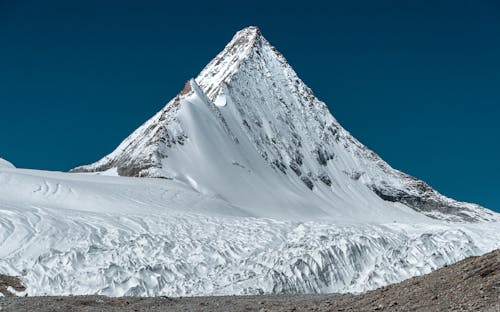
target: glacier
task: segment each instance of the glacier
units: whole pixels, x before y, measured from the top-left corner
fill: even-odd
[[[98,294],[113,296],[135,295],[144,296],[166,295],[171,296],[290,293],[360,292],[426,273],[469,256],[481,254],[500,247],[499,222],[457,223],[438,221],[430,218],[424,222],[336,222],[329,220],[282,220],[250,216],[217,197],[201,194],[186,183],[160,179],[117,177],[87,174],[73,174],[0,167],[0,273],[19,276],[26,285],[28,295],[69,295]]]
[[[248,27],[238,32],[223,50],[162,109],[129,136],[111,153],[93,164],[77,167],[70,173],[22,169],[0,163],[0,273],[20,276],[30,295],[80,295],[85,294],[154,296],[158,295],[177,296],[246,294],[360,292],[426,273],[469,256],[482,254],[500,247],[500,215],[483,207],[447,198],[423,182],[391,167],[341,126],[326,107],[300,79],[283,57],[262,35],[257,27]]]

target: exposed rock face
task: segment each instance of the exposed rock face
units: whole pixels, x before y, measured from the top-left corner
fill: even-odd
[[[227,46],[173,99],[159,112],[121,143],[115,151],[93,164],[75,168],[72,172],[89,172],[115,170],[119,175],[139,177],[157,177],[193,181],[211,194],[217,194],[237,206],[248,207],[251,198],[242,198],[242,189],[253,190],[253,195],[268,201],[261,203],[270,206],[288,205],[280,196],[278,189],[284,190],[281,197],[295,195],[305,200],[300,204],[319,207],[331,215],[345,215],[354,210],[372,209],[374,214],[381,214],[376,207],[392,207],[394,203],[402,204],[431,218],[452,221],[470,221],[493,220],[497,218],[493,213],[477,205],[460,202],[444,197],[425,183],[392,168],[377,155],[359,142],[336,121],[327,108],[300,79],[283,57],[262,35],[256,27],[248,27],[238,32]],[[247,169],[242,171],[233,166],[235,161]],[[258,190],[255,185],[267,186]]]
[[[17,277],[5,275],[0,274],[0,294],[6,297],[12,296],[16,295],[12,292],[21,292],[25,290],[25,288],[20,279]]]

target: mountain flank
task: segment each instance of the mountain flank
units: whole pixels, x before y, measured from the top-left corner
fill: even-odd
[[[403,213],[405,220],[415,220],[422,216],[434,219],[457,222],[495,221],[499,218],[492,212],[478,205],[461,202],[445,197],[424,182],[393,168],[355,138],[339,124],[327,107],[299,77],[280,52],[267,41],[257,27],[251,26],[237,32],[225,48],[162,109],[129,136],[111,153],[95,163],[74,168],[71,172],[96,172],[113,175],[160,178],[184,181],[202,193],[222,198],[250,215],[280,219],[284,217],[297,219],[330,217],[335,220],[392,222],[400,219],[393,215],[403,207],[409,211]]]
[[[89,295],[98,294],[113,297],[156,296],[283,295],[322,294],[363,292],[425,274],[471,256],[481,255],[500,248],[500,215],[479,205],[461,202],[445,197],[425,183],[393,168],[344,129],[333,116],[335,105],[328,106],[316,97],[278,51],[267,41],[256,27],[248,27],[238,32],[222,51],[163,108],[130,135],[109,155],[92,164],[76,168],[73,173],[55,172],[0,166],[0,274],[21,276],[29,296]]]

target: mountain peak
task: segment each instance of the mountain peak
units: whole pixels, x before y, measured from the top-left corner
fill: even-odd
[[[267,40],[262,35],[258,27],[254,26],[249,26],[237,32],[225,47],[200,73],[196,79],[197,82],[210,99],[214,100],[220,90],[223,83],[228,81],[239,68],[241,63],[248,58],[254,52],[269,44]]]
[[[211,198],[219,198],[232,205],[237,210],[247,215],[280,218],[285,215],[297,219],[329,216],[338,220],[377,220],[381,222],[420,220],[427,217],[451,221],[495,220],[497,215],[477,205],[459,202],[445,197],[423,182],[394,169],[345,130],[330,113],[326,105],[314,96],[286,60],[262,35],[257,27],[251,26],[238,31],[225,47],[186,87],[159,112],[128,137],[110,154],[94,164],[75,168],[76,172],[100,171],[127,176],[160,177],[178,181]]]
[[[247,27],[242,29],[237,32],[236,33],[233,37],[233,42],[235,39],[244,38],[257,38],[262,37],[262,35],[260,29],[256,26],[249,26]]]
[[[235,33],[235,34],[231,40],[226,46],[225,49],[231,50],[248,51],[253,47],[255,47],[258,42],[264,38],[258,27],[254,26],[249,26],[242,29]]]

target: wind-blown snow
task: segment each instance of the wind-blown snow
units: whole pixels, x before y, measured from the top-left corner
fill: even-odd
[[[306,292],[311,293],[363,291],[424,273],[471,255],[481,254],[500,247],[499,223],[452,224],[435,221],[369,223],[335,222],[331,220],[299,221],[252,217],[217,196],[200,193],[191,183],[158,179],[115,177],[0,168],[0,273],[20,276],[26,285],[28,295],[101,294],[113,296],[130,295],[202,295]]]
[[[474,204],[464,203],[447,198],[420,181],[392,168],[341,127],[325,106],[299,78],[283,57],[262,36],[256,28],[250,27],[239,32],[220,54],[168,104],[127,138],[110,154],[96,163],[74,169],[82,175],[0,167],[0,273],[21,276],[29,294],[182,295],[247,294],[292,292],[346,292],[370,289],[430,271],[468,256],[481,254],[500,247],[500,215]]]

